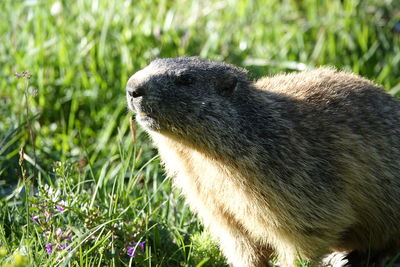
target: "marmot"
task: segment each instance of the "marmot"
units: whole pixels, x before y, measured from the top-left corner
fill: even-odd
[[[400,103],[377,85],[356,75],[327,68],[267,77],[254,82],[248,78],[246,70],[227,64],[194,57],[155,59],[145,68],[134,74],[127,83],[127,98],[129,109],[136,111],[137,122],[148,132],[158,149],[168,174],[182,191],[191,207],[200,216],[204,223],[218,239],[223,252],[232,266],[267,266],[272,256],[276,255],[282,266],[294,266],[298,257],[309,261],[313,267],[324,264],[322,259],[331,252],[351,252],[348,257],[352,266],[364,265],[368,259],[380,264],[400,251]]]

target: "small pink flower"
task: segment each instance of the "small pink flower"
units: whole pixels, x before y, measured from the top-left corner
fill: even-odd
[[[35,223],[39,223],[37,220],[39,219],[39,215],[36,215],[31,218],[33,222],[34,221]]]

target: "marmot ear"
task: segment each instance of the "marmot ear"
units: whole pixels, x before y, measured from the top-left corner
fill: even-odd
[[[234,75],[232,74],[227,77],[222,78],[217,87],[217,89],[220,95],[225,96],[229,96],[233,94],[237,85],[238,81],[237,77]]]

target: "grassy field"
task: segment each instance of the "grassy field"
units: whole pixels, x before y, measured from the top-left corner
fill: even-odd
[[[325,65],[330,65],[356,72],[381,84],[393,95],[400,94],[400,23],[400,2],[396,0],[345,0],[341,1],[293,0],[247,1],[242,0],[208,1],[161,0],[157,1],[112,0],[108,1],[90,0],[1,0],[0,8],[0,266],[226,266],[217,247],[163,173],[156,151],[140,128],[136,127],[133,135],[125,100],[125,85],[129,76],[157,57],[174,57],[184,55],[195,55],[228,62],[248,68],[253,78],[285,71],[293,71]]]

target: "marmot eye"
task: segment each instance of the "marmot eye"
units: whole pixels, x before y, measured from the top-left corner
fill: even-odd
[[[188,85],[192,84],[195,80],[194,76],[186,73],[187,74],[181,74],[176,76],[174,81],[176,85]]]

